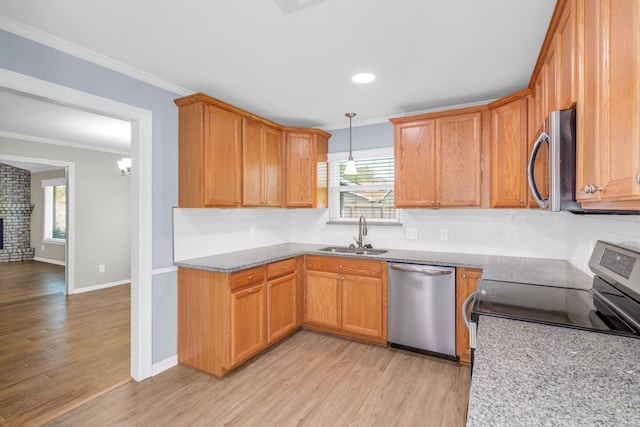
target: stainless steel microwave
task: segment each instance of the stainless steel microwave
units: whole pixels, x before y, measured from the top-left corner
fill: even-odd
[[[528,167],[528,180],[531,193],[541,209],[552,211],[570,210],[579,213],[585,213],[575,199],[576,155],[576,112],[575,108],[564,110],[550,112],[540,135],[532,148]],[[536,181],[536,168],[548,175],[548,188],[541,188]],[[543,163],[548,160],[548,165]]]

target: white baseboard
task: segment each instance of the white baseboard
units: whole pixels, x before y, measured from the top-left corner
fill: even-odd
[[[177,355],[174,355],[164,360],[159,362],[152,365],[152,376],[159,374],[175,366],[178,364]]]
[[[65,261],[61,261],[57,260],[44,258],[38,257],[34,257],[34,261],[36,261],[53,264],[62,266],[66,266],[66,265]]]
[[[131,279],[124,280],[107,283],[91,286],[87,287],[75,288],[72,293],[75,294],[93,291],[107,288],[131,283]]]

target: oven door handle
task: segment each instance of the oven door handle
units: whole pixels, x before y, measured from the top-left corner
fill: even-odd
[[[468,330],[470,327],[470,323],[469,308],[475,296],[475,292],[474,292],[467,297],[463,303],[462,308],[461,307],[463,320]]]

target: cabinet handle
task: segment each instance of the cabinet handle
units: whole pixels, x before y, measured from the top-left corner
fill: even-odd
[[[341,264],[340,263],[339,268],[343,268],[343,265]]]
[[[584,192],[588,194],[592,194],[599,191],[603,191],[603,188],[601,187],[597,187],[593,184],[589,184],[591,185],[585,185],[584,188]]]
[[[268,286],[270,287],[268,288],[271,288],[273,287],[273,284],[271,283],[270,282]]]
[[[253,294],[254,292],[253,288],[252,290],[251,288],[248,292],[249,294]]]
[[[282,266],[282,269],[285,270],[287,269],[287,266]]]
[[[241,200],[236,200],[235,203],[237,204],[241,204]]]
[[[436,201],[436,204],[439,205],[440,205],[440,201]]]
[[[524,200],[520,199],[519,202],[520,204],[524,204]]]
[[[462,276],[465,280],[467,277],[468,276],[464,273],[463,272]]]
[[[640,183],[640,172],[638,172],[636,176],[636,181],[639,185]]]
[[[248,280],[253,280],[254,278],[254,276],[248,276]]]

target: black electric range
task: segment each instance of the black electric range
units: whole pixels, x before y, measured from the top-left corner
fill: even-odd
[[[476,291],[471,312],[470,335],[471,347],[475,349],[475,337],[477,324],[481,315],[494,316],[618,335],[640,338],[640,252],[636,249],[624,246],[598,241],[595,246],[588,265],[594,274],[592,289],[581,289],[489,280],[482,280]]]

